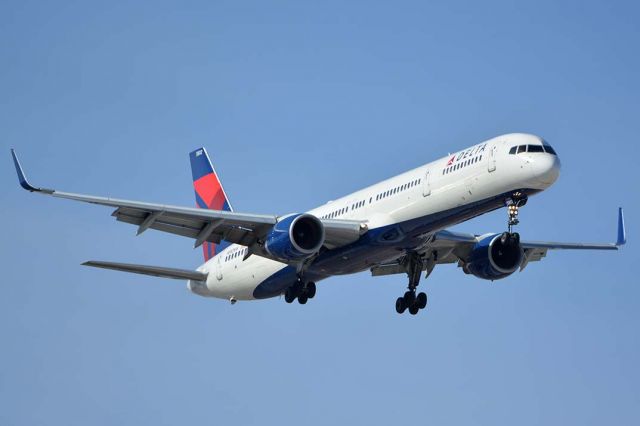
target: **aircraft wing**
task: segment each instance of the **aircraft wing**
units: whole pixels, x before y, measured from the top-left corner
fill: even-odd
[[[173,268],[123,263],[99,261],[87,261],[81,265],[100,268],[140,274],[166,278],[183,280],[206,281],[208,274],[196,271]]]
[[[444,230],[433,234],[428,241],[418,252],[428,259],[432,253],[437,252],[437,256],[431,267],[435,264],[461,263],[468,257],[476,243],[480,240],[482,236],[466,233],[455,232]],[[523,260],[520,266],[520,272],[532,261],[538,261],[547,256],[548,250],[618,250],[620,246],[626,244],[626,236],[623,209],[619,207],[618,216],[617,242],[613,243],[583,243],[540,241],[520,241],[524,252]],[[377,265],[371,268],[372,275],[376,276],[403,273],[407,273],[403,263],[403,256],[394,261],[384,264]],[[423,270],[428,270],[428,262],[425,262]]]
[[[195,248],[206,242],[219,243],[224,240],[256,249],[250,253],[270,257],[266,251],[258,249],[256,244],[266,236],[279,219],[276,215],[247,214],[224,211],[183,207],[71,193],[32,186],[28,180],[13,148],[11,152],[21,186],[26,190],[56,197],[116,208],[112,214],[116,220],[138,226],[137,235],[149,229],[153,229],[195,239]],[[334,248],[356,241],[366,231],[366,227],[359,221],[321,219],[325,228],[325,245]]]

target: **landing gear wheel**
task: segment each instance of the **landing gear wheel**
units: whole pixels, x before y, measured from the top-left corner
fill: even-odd
[[[418,306],[419,309],[423,309],[426,307],[427,303],[427,297],[426,293],[422,292],[418,294],[415,302],[416,306]]]
[[[409,307],[409,311],[411,315],[416,315],[420,309],[418,305],[417,307],[417,304],[415,304]]]
[[[515,246],[519,245],[520,241],[520,237],[519,233],[515,232],[517,233],[512,233],[512,242]]]
[[[313,299],[316,293],[316,284],[313,282],[308,282],[306,288],[306,294],[309,299]]]
[[[405,311],[407,307],[405,303],[405,301],[403,297],[399,297],[396,301],[395,307],[398,314],[403,314]]]
[[[415,292],[413,291],[406,291],[404,295],[404,299],[405,305],[409,307],[414,304],[415,298]]]
[[[298,300],[299,304],[306,304],[308,300],[308,296],[306,294],[302,294],[298,296]]]
[[[292,303],[295,299],[296,297],[292,287],[290,287],[286,289],[285,294],[285,299],[286,303]]]
[[[507,245],[507,242],[508,244],[510,238],[510,234],[508,232],[504,232],[503,234],[502,232],[500,239],[500,243],[503,245]]]

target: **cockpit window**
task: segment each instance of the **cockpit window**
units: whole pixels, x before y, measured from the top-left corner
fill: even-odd
[[[545,152],[549,153],[553,155],[557,155],[554,149],[549,144],[545,144],[544,147]]]
[[[557,155],[554,149],[545,141],[543,141],[543,145],[524,145],[514,146],[509,149],[509,154],[518,154],[526,152],[535,153],[541,153],[545,152],[553,155]]]

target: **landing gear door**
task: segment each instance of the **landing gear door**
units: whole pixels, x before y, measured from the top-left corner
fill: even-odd
[[[430,183],[430,174],[429,170],[427,170],[424,175],[422,189],[423,187],[423,195],[424,197],[429,196],[431,192]]]
[[[496,170],[496,158],[497,146],[494,144],[491,148],[489,152],[488,159],[488,172],[492,172]]]

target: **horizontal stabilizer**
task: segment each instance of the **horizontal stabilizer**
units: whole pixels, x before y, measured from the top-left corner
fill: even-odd
[[[203,273],[193,270],[188,270],[172,268],[153,266],[101,261],[87,261],[81,265],[100,268],[109,269],[152,276],[175,279],[183,280],[206,281],[207,277],[207,273]]]

